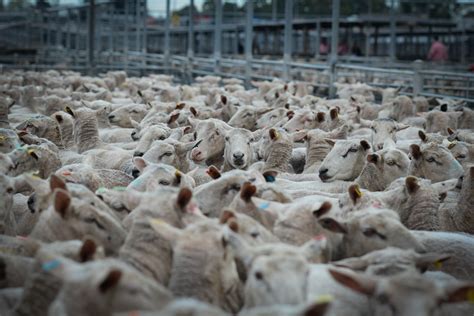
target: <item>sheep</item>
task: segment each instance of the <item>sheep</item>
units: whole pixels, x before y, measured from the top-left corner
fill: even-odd
[[[192,164],[187,157],[188,152],[195,146],[195,142],[188,142],[184,143],[180,141],[176,141],[171,139],[168,139],[164,141],[154,141],[151,146],[143,156],[143,159],[151,163],[160,163],[167,164],[173,166],[179,170],[186,173],[190,171]],[[137,156],[136,153],[133,155]]]
[[[0,128],[0,153],[8,153],[21,146],[19,137],[18,136],[13,130],[4,128]]]
[[[221,227],[216,221],[204,220],[188,226],[182,231],[174,229],[172,234],[168,236],[171,240],[173,245],[173,259],[171,277],[169,283],[169,288],[176,297],[191,297],[216,305],[225,311],[232,312],[238,311],[242,304],[241,284],[236,269],[232,252],[223,245]],[[166,227],[166,223],[153,221],[152,225],[160,232],[168,231],[171,227]]]
[[[251,165],[254,158],[252,149],[251,145],[254,141],[255,135],[249,131],[245,129],[239,128],[234,128],[226,133],[225,137],[224,162],[223,170],[226,171],[232,169],[247,169]]]
[[[470,164],[474,163],[474,145],[468,143],[455,141],[449,144],[448,147],[452,154],[461,165],[465,168]]]
[[[113,253],[123,243],[126,233],[121,224],[111,215],[97,209],[85,201],[80,200],[71,196],[69,192],[63,189],[56,189],[54,193],[54,206],[43,212],[29,237],[48,242],[59,240],[67,240],[80,238],[85,234],[89,234],[103,246],[107,253]]]
[[[409,127],[409,126],[398,123],[391,119],[375,119],[370,126],[371,130],[371,145],[374,150],[378,150],[383,149],[384,144],[388,138],[392,139],[395,143],[397,141],[396,132],[400,131]]]
[[[429,315],[438,308],[439,304],[453,303],[465,301],[469,299],[468,294],[474,287],[474,285],[469,283],[461,283],[454,287],[440,286],[434,282],[421,276],[411,273],[402,274],[384,278],[376,278],[365,275],[352,273],[347,271],[342,271],[334,269],[329,269],[330,273],[337,282],[359,293],[366,295],[371,298],[370,308],[372,313],[379,314],[385,314],[391,310],[400,315]]]
[[[158,125],[154,125],[142,130],[138,133],[132,134],[132,138],[140,139],[135,149],[134,156],[143,156],[145,152],[149,149],[154,141],[159,140],[164,140],[169,137],[171,132],[170,128],[163,124]]]
[[[433,143],[429,143],[421,146],[414,144],[410,145],[410,152],[412,159],[409,168],[409,174],[412,175],[429,179],[434,182],[438,182],[459,177],[463,174],[463,169],[460,163],[454,158],[449,149],[441,145]]]
[[[65,263],[52,271],[62,277],[64,283],[56,298],[49,309],[49,315],[80,315],[91,312],[102,315],[111,315],[118,312],[130,312],[138,309],[147,310],[156,310],[162,308],[172,299],[172,295],[167,289],[152,281],[120,261],[110,259],[90,262],[83,265],[75,265],[71,263]]]
[[[263,114],[272,110],[271,108],[257,108],[253,106],[243,106],[238,109],[235,113],[229,120],[227,123],[231,126],[235,128],[241,128],[253,131],[255,130],[258,118]]]
[[[386,148],[367,155],[367,160],[359,176],[354,180],[363,188],[372,191],[383,191],[395,180],[401,177],[408,175],[408,169],[410,162],[407,154],[400,150],[393,148]]]
[[[264,159],[263,172],[268,171],[286,172],[290,167],[289,163],[291,158],[293,143],[293,136],[283,130],[279,130],[272,128],[267,131],[265,131],[257,144],[257,158]]]
[[[40,115],[36,115],[29,118],[15,127],[18,130],[24,130],[30,133],[39,137],[47,139],[54,143],[56,145],[61,147],[62,143],[59,125],[55,120],[48,116]]]
[[[144,118],[149,108],[147,105],[141,104],[133,104],[129,105],[125,105],[113,111],[108,115],[108,119],[110,123],[125,128],[133,128],[131,120],[139,122]]]
[[[451,128],[447,128],[448,138],[448,140],[452,142],[455,141],[462,141],[467,143],[474,144],[474,137],[471,131],[469,130],[454,130]]]
[[[59,127],[62,143],[63,148],[67,149],[71,149],[74,145],[74,118],[70,114],[63,111],[59,111],[52,114],[51,117],[57,121]]]
[[[364,165],[364,159],[370,147],[367,141],[363,140],[360,141],[356,140],[339,140],[335,142],[334,146],[323,161],[319,169],[319,177],[324,182],[330,182],[336,180],[354,180],[360,173]]]
[[[12,175],[19,175],[25,172],[38,171],[40,177],[47,178],[51,174],[61,167],[62,164],[57,154],[46,148],[35,145],[26,145],[18,148],[8,154],[9,157],[14,166],[9,173]]]

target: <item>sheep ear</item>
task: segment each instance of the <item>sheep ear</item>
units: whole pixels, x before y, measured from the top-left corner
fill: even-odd
[[[271,139],[271,140],[275,141],[279,139],[281,137],[279,132],[276,129],[272,128],[269,131],[269,135]]]
[[[178,103],[175,108],[176,109],[180,110],[184,108],[186,105],[185,103]]]
[[[440,107],[440,111],[445,112],[447,111],[448,107],[448,105],[446,104],[442,104]]]
[[[418,182],[417,178],[410,176],[408,176],[405,180],[405,184],[408,192],[409,194],[413,194],[417,192],[417,191],[420,187],[418,183]]]
[[[63,121],[63,118],[61,114],[57,114],[54,116],[57,122],[60,123]]]
[[[324,122],[325,120],[325,113],[321,112],[318,112],[316,116],[317,121],[320,123]]]
[[[429,253],[424,253],[426,254],[421,254],[415,259],[416,266],[421,272],[425,272],[431,265],[433,265],[437,268],[440,269],[442,265],[442,263],[450,259],[451,255],[447,254]]]
[[[139,123],[136,121],[132,119],[130,119],[130,120],[132,127],[138,129],[139,127]]]
[[[321,302],[319,301],[315,303],[306,308],[302,314],[304,316],[321,316],[325,315],[328,308],[330,304],[330,301],[325,301]]]
[[[251,197],[254,196],[257,190],[256,186],[255,186],[249,182],[245,182],[242,186],[240,193],[240,195],[241,199],[248,203],[249,202],[251,201]]]
[[[99,285],[99,290],[101,293],[105,293],[118,285],[119,282],[122,277],[122,273],[121,271],[117,269],[112,269],[114,270],[110,270],[106,277],[105,277]]]
[[[36,160],[40,159],[39,158],[39,157],[36,151],[32,149],[28,149],[27,151],[28,155],[32,157]]]
[[[293,142],[299,142],[305,139],[307,134],[307,132],[306,130],[303,130],[299,131],[292,133],[292,136]]]
[[[360,143],[360,144],[364,150],[366,150],[370,149],[370,147],[369,143],[365,140],[361,140]]]
[[[406,129],[410,127],[410,125],[399,123],[396,126],[396,130],[399,131]]]
[[[91,261],[96,251],[97,247],[96,243],[92,240],[90,239],[86,239],[83,243],[79,252],[79,256],[80,262],[84,262]]]
[[[418,134],[420,138],[423,142],[426,142],[427,140],[427,135],[421,130],[419,130]]]
[[[335,262],[332,264],[338,267],[346,268],[357,271],[365,271],[368,266],[369,266],[369,262],[366,260],[360,257],[353,257],[355,258],[350,258]]]
[[[338,118],[338,110],[335,108],[334,108],[330,110],[330,114],[331,120],[334,120]]]
[[[169,119],[167,123],[168,124],[174,123],[179,117],[180,113],[181,112],[178,112],[174,114],[171,114]]]
[[[65,218],[67,214],[67,211],[69,207],[71,202],[71,198],[68,192],[60,189],[56,191],[54,198],[54,208],[57,213],[63,218]]]
[[[231,218],[235,218],[235,213],[233,211],[229,210],[223,210],[219,218],[219,222],[222,224],[226,224]]]
[[[197,117],[198,116],[198,112],[195,108],[191,106],[190,108],[190,112],[194,115],[193,116]]]
[[[217,179],[221,177],[221,174],[219,170],[213,165],[212,165],[207,169],[206,173],[213,179]]]
[[[227,103],[227,97],[225,95],[221,95],[220,99],[223,104],[226,105]]]
[[[66,184],[62,179],[57,176],[53,174],[52,174],[50,178],[50,188],[51,192],[54,192],[55,189],[61,189],[65,191],[68,191]]]
[[[350,197],[354,204],[358,203],[357,202],[363,195],[358,184],[353,184],[348,188],[348,192]]]
[[[347,271],[343,271],[330,268],[329,272],[334,279],[341,284],[353,290],[362,294],[368,295],[372,295],[375,291],[376,285],[376,281],[367,276],[363,275],[356,275],[355,273],[351,273]]]
[[[192,191],[188,188],[181,188],[179,192],[176,201],[177,205],[182,209],[184,209],[189,203],[192,198]]]
[[[367,161],[371,163],[375,163],[373,164],[377,163],[378,157],[378,155],[376,154],[371,154],[367,155]]]
[[[134,157],[133,160],[134,165],[137,167],[140,172],[141,172],[146,168],[148,164],[146,160],[141,157]]]
[[[416,144],[412,144],[411,146],[410,144],[410,151],[413,158],[417,160],[421,158],[421,151],[420,146]]]
[[[330,211],[332,207],[332,204],[328,201],[324,201],[321,206],[317,209],[312,212],[314,216],[318,218],[322,216]]]
[[[73,110],[68,106],[65,107],[65,112],[69,114],[73,117],[75,117],[75,114]]]
[[[449,127],[448,126],[447,131],[449,135],[453,135],[455,133],[453,129]]]
[[[342,223],[339,222],[332,218],[328,217],[327,218],[323,218],[318,221],[321,226],[326,229],[335,233],[338,233],[347,234],[347,230]]]
[[[448,287],[445,291],[445,296],[441,299],[441,303],[452,303],[469,301],[470,303],[474,303],[474,284],[470,283],[472,284],[465,284]]]

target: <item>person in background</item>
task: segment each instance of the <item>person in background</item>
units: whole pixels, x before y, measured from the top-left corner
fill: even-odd
[[[448,60],[448,50],[446,46],[440,41],[438,36],[435,36],[428,55],[428,60],[435,62],[444,62]]]
[[[343,41],[339,43],[338,48],[338,55],[347,55],[349,52],[349,47],[346,40],[343,40]]]
[[[325,38],[322,38],[320,43],[319,52],[322,55],[327,55],[329,52],[329,47]]]
[[[362,56],[362,52],[360,47],[355,43],[354,43],[351,49],[352,54],[355,56]]]

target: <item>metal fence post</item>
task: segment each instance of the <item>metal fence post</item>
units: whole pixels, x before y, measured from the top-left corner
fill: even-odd
[[[129,22],[129,0],[125,0],[124,7],[124,30],[123,49],[124,59],[125,57],[124,63],[125,61],[124,68],[126,72],[128,69],[128,60],[129,40],[129,30],[128,26]]]
[[[291,72],[291,65],[292,43],[293,19],[293,0],[285,0],[285,17],[284,40],[284,53],[283,57],[284,67],[284,80],[286,81],[290,80]]]
[[[94,62],[95,40],[95,0],[90,0],[89,4],[88,35],[88,61],[89,71],[92,76],[94,74],[95,60]]]
[[[187,46],[188,67],[187,72],[188,70],[188,79],[190,83],[191,83],[193,76],[193,68],[194,46],[194,0],[190,0],[188,15],[188,48]]]
[[[220,73],[221,49],[222,49],[221,45],[222,35],[222,0],[215,0],[215,18],[214,41],[214,49],[215,69],[215,73],[218,74]]]
[[[252,52],[253,44],[253,1],[247,1],[246,8],[246,17],[245,40],[245,79],[247,88],[249,88],[251,79],[252,71],[252,66],[253,50]]]
[[[396,58],[396,30],[395,11],[395,7],[394,9],[395,1],[391,0],[390,13],[390,48],[389,46],[390,51],[389,52],[390,60],[392,63],[395,62]]]
[[[340,0],[333,0],[332,5],[333,3],[332,10],[332,22],[331,28],[332,26],[331,45],[331,53],[329,63],[330,61],[330,90],[329,92],[330,98],[334,98],[335,94],[335,88],[334,84],[337,80],[336,75],[337,77],[336,70],[336,66],[338,58],[338,52],[339,30]]]
[[[413,63],[414,67],[413,88],[413,96],[417,96],[418,95],[422,92],[423,88],[423,79],[421,73],[420,75],[420,71],[422,67],[422,61],[416,61]]]
[[[170,0],[166,0],[166,15],[165,24],[164,45],[164,57],[165,67],[169,70],[171,69],[170,64],[170,25],[171,21],[170,14]]]

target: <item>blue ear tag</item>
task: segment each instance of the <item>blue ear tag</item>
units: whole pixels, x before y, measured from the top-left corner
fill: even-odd
[[[267,209],[270,205],[270,203],[268,202],[265,202],[261,203],[258,207],[258,208],[263,210]]]
[[[59,260],[55,259],[50,261],[49,261],[45,263],[42,265],[42,269],[45,271],[49,271],[53,270],[57,268],[61,265],[61,262]]]
[[[267,183],[268,182],[275,182],[275,177],[272,175],[270,175],[266,174],[268,175],[264,175],[264,177]]]

